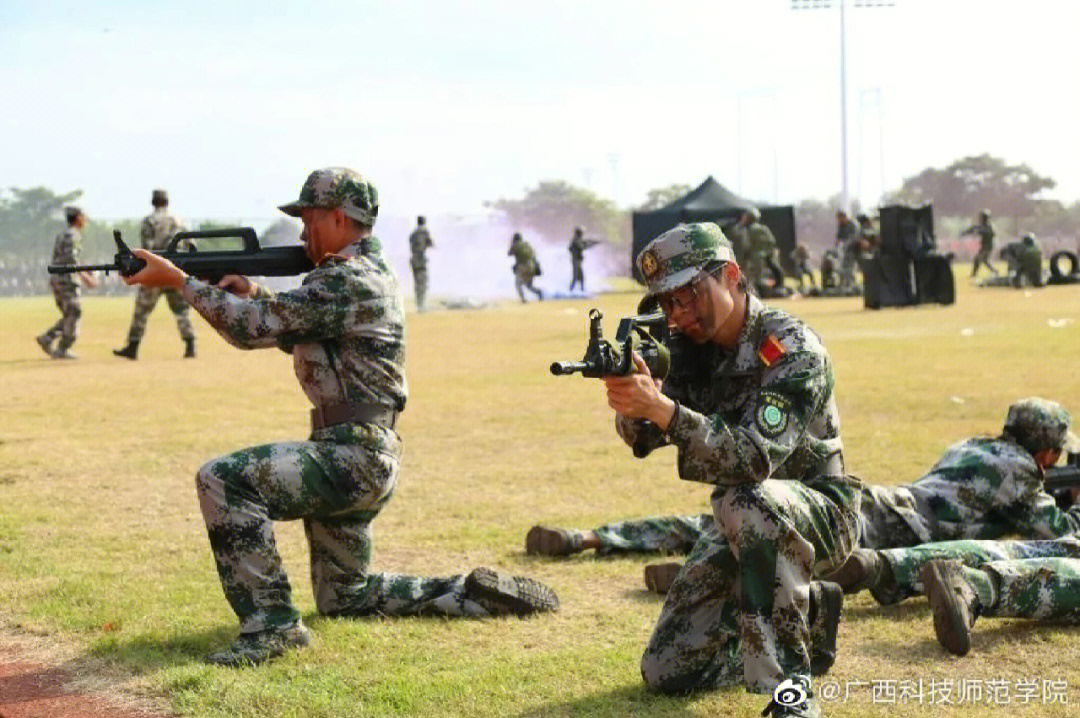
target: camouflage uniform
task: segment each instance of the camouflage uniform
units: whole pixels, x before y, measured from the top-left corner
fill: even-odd
[[[584,251],[599,243],[597,240],[590,240],[584,239],[581,228],[576,228],[568,249],[571,257],[572,269],[572,280],[569,287],[571,293],[578,284],[582,291],[585,291],[583,268]]]
[[[1040,287],[1044,286],[1043,271],[1043,254],[1041,245],[1033,235],[1029,234],[1022,239],[1016,255],[1016,270],[1012,278],[1012,284],[1016,287],[1022,287],[1027,286]]]
[[[792,251],[790,257],[797,270],[797,276],[800,289],[803,287],[803,281],[804,277],[808,277],[811,288],[816,286],[814,275],[810,265],[810,253],[804,244],[798,244]]]
[[[747,295],[746,320],[735,348],[729,354],[713,343],[697,345],[677,335],[671,341],[672,367],[661,391],[678,404],[666,433],[650,422],[617,416],[616,429],[639,457],[666,443],[676,445],[680,478],[715,485],[711,498],[716,524],[696,544],[690,557],[672,586],[642,660],[642,675],[650,686],[668,693],[741,684],[756,692],[772,691],[786,676],[809,680],[811,627],[808,621],[812,578],[842,563],[857,540],[858,481],[845,477],[838,416],[834,400],[831,360],[817,336],[800,321]],[[654,295],[685,284],[711,258],[731,260],[731,247],[714,224],[681,225],[653,241],[638,257],[638,266]]]
[[[746,243],[748,256],[747,279],[750,286],[756,288],[761,282],[765,267],[775,265],[776,242],[775,238],[767,226],[755,220],[745,228]]]
[[[246,301],[189,276],[183,287],[184,298],[230,343],[242,349],[278,347],[292,354],[295,374],[308,399],[318,408],[357,405],[376,409],[382,417],[314,425],[308,440],[255,446],[210,461],[198,470],[197,481],[199,500],[223,588],[245,634],[295,625],[300,619],[275,545],[272,521],[302,519],[310,549],[310,571],[317,610],[322,614],[347,616],[425,614],[488,615],[488,607],[466,595],[463,576],[428,578],[369,572],[372,544],[371,523],[396,489],[402,446],[392,418],[406,406],[404,317],[395,276],[376,238],[365,238],[322,260],[297,289],[273,295],[264,289]],[[333,168],[314,172],[305,184],[299,201],[281,208],[289,214],[299,214],[302,207],[336,203],[361,224],[373,224],[377,205],[374,187],[350,170]]]
[[[138,345],[144,334],[149,316],[155,307],[161,295],[164,294],[169,308],[174,315],[182,340],[189,345],[194,342],[195,336],[188,312],[188,305],[178,290],[144,287],[140,286],[137,290],[134,311],[127,339],[128,345]],[[143,219],[140,230],[141,246],[146,249],[156,251],[164,250],[170,240],[176,233],[185,229],[182,223],[169,213],[166,207],[156,207],[152,213]],[[191,244],[184,244],[185,249]]]
[[[871,588],[872,595],[882,604],[892,604],[920,594],[923,589],[919,577],[923,567],[931,561],[952,559],[974,568],[982,568],[993,562],[1054,558],[1080,559],[1080,539],[1074,536],[1066,536],[1057,539],[1039,540],[966,540],[933,542],[905,548],[886,549],[877,552],[888,568]]]
[[[429,232],[423,222],[419,222],[417,227],[410,235],[409,239],[411,254],[410,262],[414,277],[414,287],[417,311],[424,311],[426,307],[425,303],[428,286],[428,274],[426,254],[426,250],[434,245]]]
[[[980,246],[974,257],[971,278],[975,277],[981,264],[985,266],[996,276],[1000,273],[989,262],[993,248],[995,233],[987,218],[984,222],[981,218],[979,223],[973,225],[961,232],[960,236],[975,235],[979,237]]]
[[[852,292],[857,286],[857,281],[855,275],[855,270],[862,252],[861,247],[862,236],[860,227],[857,222],[849,218],[846,222],[839,224],[837,231],[837,241],[841,254],[840,277],[840,291],[845,292]]]
[[[883,548],[911,546],[933,541],[998,538],[1010,533],[1033,539],[1050,539],[1080,531],[1080,503],[1063,512],[1043,487],[1044,473],[1033,457],[1042,448],[1063,447],[1071,452],[1080,448],[1070,429],[1071,418],[1061,405],[1037,397],[1016,401],[1008,411],[1005,424],[1008,430],[999,438],[980,437],[966,440],[950,446],[928,473],[908,486],[864,485],[860,503],[860,547]],[[662,551],[684,554],[692,548],[693,541],[711,528],[712,516],[707,515],[662,517],[604,525],[594,530],[604,545],[602,551]]]
[[[81,315],[80,288],[71,274],[59,274],[50,276],[50,286],[56,303],[61,313],[61,318],[37,339],[45,347],[59,338],[55,354],[65,353],[74,343],[79,335],[78,326]],[[56,236],[52,258],[52,265],[70,265],[78,263],[78,256],[81,249],[81,233],[77,227],[69,226]]]
[[[540,274],[540,267],[532,247],[519,233],[515,233],[507,256],[513,256],[515,260],[513,267],[516,289],[522,302],[526,301],[523,289],[528,289],[536,295],[538,299],[543,300],[543,294],[541,290],[533,286],[533,279]]]

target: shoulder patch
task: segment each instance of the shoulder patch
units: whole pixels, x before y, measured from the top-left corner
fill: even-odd
[[[758,351],[759,358],[766,367],[770,367],[774,364],[786,354],[786,349],[775,335],[769,333],[759,346]]]
[[[762,434],[770,438],[778,436],[785,431],[789,423],[790,405],[788,399],[778,393],[767,391],[761,394],[755,416],[755,421]]]

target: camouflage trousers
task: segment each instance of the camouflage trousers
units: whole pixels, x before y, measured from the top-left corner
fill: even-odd
[[[1033,559],[1056,558],[1080,559],[1080,540],[1072,536],[1057,539],[1041,540],[962,540],[927,543],[911,547],[881,550],[879,554],[891,570],[891,576],[887,575],[873,590],[873,594],[878,601],[885,604],[895,603],[922,593],[922,587],[918,579],[919,572],[929,561],[943,559],[956,559],[973,568],[985,568],[995,562],[1004,562],[1008,563]]]
[[[602,553],[637,552],[655,552],[673,554],[688,554],[696,544],[715,524],[713,514],[706,514],[679,516],[661,516],[606,524],[592,530],[603,545],[597,552]]]
[[[856,271],[856,261],[854,256],[849,256],[846,252],[841,262],[840,273],[840,289],[845,290],[853,289],[857,286]]]
[[[524,289],[528,289],[538,297],[542,299],[542,291],[533,286],[533,282],[536,274],[530,267],[525,267],[515,266],[514,274],[515,276],[515,288],[522,302],[526,302]]]
[[[50,284],[56,304],[61,313],[61,317],[54,325],[44,332],[43,336],[51,342],[59,338],[57,348],[63,350],[73,345],[78,336],[79,322],[81,314],[80,291],[78,285],[73,282],[59,279],[52,279]]]
[[[414,279],[414,288],[417,310],[422,312],[425,308],[426,296],[428,289],[428,274],[426,266],[420,267],[414,265],[412,268]]]
[[[148,318],[155,307],[162,293],[164,293],[169,307],[174,314],[180,335],[184,341],[194,341],[194,333],[192,325],[188,315],[188,305],[178,290],[140,287],[137,292],[134,311],[128,337],[128,344],[140,342],[145,332]]]
[[[991,249],[979,249],[974,257],[972,268],[971,277],[975,277],[980,266],[984,266],[992,272],[997,277],[999,274],[998,270],[990,264],[989,260],[991,256]]]
[[[395,433],[372,424],[333,426],[314,432],[309,441],[277,443],[248,448],[211,460],[197,471],[198,497],[225,597],[238,617],[242,634],[295,623],[300,616],[291,599],[291,588],[276,547],[272,521],[302,520],[310,552],[310,572],[316,607],[321,614],[345,616],[404,615],[486,616],[487,610],[464,596],[464,576],[431,578],[369,572],[372,547],[371,522],[389,500],[396,485],[401,449],[400,441]]]
[[[712,528],[714,521],[712,514],[662,516],[611,523],[592,529],[602,544],[599,553],[648,552],[675,554],[688,554],[700,538]],[[926,523],[918,518],[918,509],[912,496],[904,487],[892,487],[864,485],[861,490],[859,517],[860,531],[859,546],[867,548],[889,548],[899,546],[914,546],[932,538],[929,534],[924,538],[917,535],[904,518],[907,514],[915,524]]]
[[[994,603],[982,607],[980,615],[1005,618],[1026,618],[1052,621],[1067,624],[1080,624],[1080,557],[1050,557],[993,561],[980,567],[991,576],[997,589]]]
[[[759,483],[717,488],[711,496],[716,523],[700,538],[670,589],[641,662],[643,679],[654,689],[670,694],[742,684],[754,692],[770,692],[787,676],[810,676],[810,628],[808,620],[812,579],[842,564],[857,541],[857,492],[838,482],[819,482],[820,492],[799,482],[769,480]]]
[[[575,286],[579,286],[584,293],[585,289],[584,276],[582,262],[576,261],[572,261],[572,280],[569,287],[569,291],[573,291]]]

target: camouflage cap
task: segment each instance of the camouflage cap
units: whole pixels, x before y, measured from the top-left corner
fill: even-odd
[[[1017,401],[1009,407],[1005,425],[1018,440],[1030,449],[1058,449],[1073,453],[1080,453],[1080,439],[1070,430],[1071,418],[1067,410],[1056,402],[1036,397],[1032,397]]]
[[[355,171],[347,168],[336,167],[316,170],[310,174],[301,189],[299,199],[278,208],[290,216],[298,217],[305,208],[323,208],[328,209],[341,208],[347,216],[365,225],[374,225],[378,212],[378,196],[375,186]]]
[[[664,293],[685,285],[695,278],[702,269],[711,262],[729,262],[734,260],[734,254],[730,243],[717,224],[709,222],[680,225],[662,234],[650,242],[637,257],[637,266],[648,285],[647,296]]]
[[[84,213],[80,207],[72,205],[64,208],[64,213],[66,221],[70,223],[80,216],[84,216]]]
[[[159,188],[152,191],[152,198],[151,200],[152,204],[160,204],[158,203],[167,204],[168,200],[167,190]]]

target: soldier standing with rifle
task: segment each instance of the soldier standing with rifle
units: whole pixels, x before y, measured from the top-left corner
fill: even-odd
[[[61,312],[61,320],[35,339],[47,355],[55,359],[74,359],[78,357],[69,351],[78,336],[78,327],[81,311],[79,288],[72,277],[67,274],[50,277],[50,287],[57,305]],[[66,229],[57,235],[52,258],[52,264],[76,265],[81,247],[81,231],[86,223],[86,218],[81,208],[70,206],[65,209]],[[97,281],[89,271],[79,272],[80,281],[89,288],[97,287]],[[51,345],[59,338],[56,347]]]
[[[422,312],[427,308],[425,304],[428,285],[428,278],[426,252],[428,248],[433,247],[433,242],[426,226],[426,220],[424,216],[417,216],[417,226],[410,235],[409,239],[411,254],[410,262],[414,277],[414,287],[417,311]]]
[[[137,359],[139,345],[144,334],[148,318],[163,292],[176,321],[178,329],[185,346],[184,358],[195,358],[195,335],[188,313],[188,306],[178,290],[140,286],[137,291],[135,306],[126,344],[123,348],[113,350],[114,355],[133,360]],[[179,220],[168,212],[168,197],[165,189],[155,189],[152,193],[153,212],[144,218],[140,230],[141,247],[150,250],[164,250],[173,236],[186,228]],[[186,243],[185,248],[191,245]]]
[[[481,567],[466,575],[435,578],[369,572],[372,522],[395,491],[403,443],[393,427],[406,402],[404,319],[396,278],[371,230],[379,210],[376,188],[354,170],[330,167],[310,173],[297,200],[281,207],[286,214],[302,218],[305,250],[315,266],[298,289],[275,294],[239,275],[226,275],[215,287],[185,274],[166,258],[138,248],[133,252],[148,265],[125,283],[177,290],[231,344],[246,349],[277,347],[292,354],[296,378],[313,405],[310,437],[305,441],[281,442],[244,449],[210,461],[199,470],[195,484],[224,593],[240,622],[240,636],[232,646],[207,657],[211,663],[233,666],[260,663],[312,641],[291,599],[291,589],[274,541],[273,520],[303,520],[311,555],[311,577],[317,611],[329,616],[426,615],[460,616],[521,615],[557,608],[558,599],[548,586]]]
[[[972,268],[971,278],[975,278],[980,265],[984,265],[992,272],[995,277],[999,276],[999,272],[989,261],[993,249],[995,233],[990,223],[990,211],[984,208],[978,214],[976,223],[961,232],[959,236],[975,235],[979,237],[980,246],[975,255]]]
[[[571,257],[572,269],[572,280],[569,287],[571,293],[574,289],[575,285],[579,285],[582,291],[585,291],[583,268],[584,251],[600,243],[599,240],[585,239],[583,236],[583,231],[581,227],[575,227],[573,235],[568,248]]]

